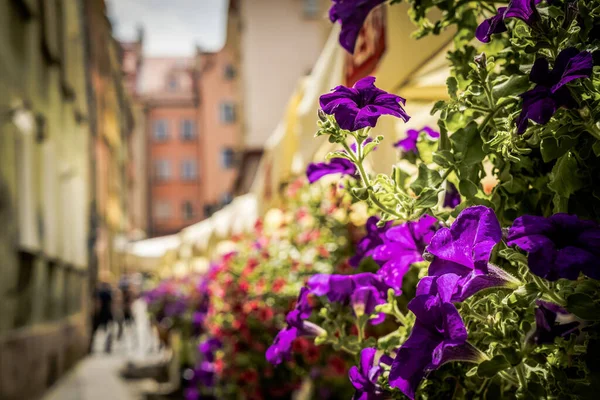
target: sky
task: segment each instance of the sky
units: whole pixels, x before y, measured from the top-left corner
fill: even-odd
[[[147,56],[192,56],[197,45],[206,50],[211,51],[220,49],[224,43],[226,10],[228,0],[108,0],[108,13],[116,37],[121,40],[136,40],[138,26],[144,26],[144,51]]]

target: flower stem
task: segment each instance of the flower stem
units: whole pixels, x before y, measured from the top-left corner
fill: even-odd
[[[554,292],[546,283],[543,279],[531,273],[532,279],[534,282],[538,287],[542,293],[546,295],[555,302],[560,305],[565,305],[565,301]]]
[[[501,377],[510,383],[515,386],[519,386],[519,381],[506,371],[500,371],[499,374]]]
[[[524,364],[520,363],[515,369],[519,385],[522,389],[526,389],[527,385],[527,382],[525,374]]]
[[[600,129],[595,123],[589,122],[591,123],[586,124],[586,128],[587,127],[589,132],[592,136],[598,140],[600,140]]]

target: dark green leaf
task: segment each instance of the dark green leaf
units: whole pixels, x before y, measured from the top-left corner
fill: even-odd
[[[587,320],[600,320],[600,306],[594,302],[592,298],[586,294],[582,293],[577,293],[570,295],[567,299],[567,310],[575,315],[580,318]]]
[[[459,183],[459,190],[461,194],[467,198],[469,198],[473,197],[477,194],[478,190],[478,187],[474,183],[469,180],[461,180]]]
[[[477,374],[481,377],[485,377],[489,378],[492,377],[499,372],[511,367],[511,365],[506,358],[502,355],[496,355],[490,360],[485,361],[481,363],[478,367]]]
[[[410,185],[411,189],[419,196],[424,189],[429,188],[438,188],[442,181],[441,177],[438,171],[430,169],[424,164],[420,164],[419,167],[417,179]]]

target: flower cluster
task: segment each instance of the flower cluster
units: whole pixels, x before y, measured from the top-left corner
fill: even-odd
[[[418,172],[415,177],[400,164],[394,165],[392,174],[372,176],[364,162],[374,145],[363,145],[372,139],[379,147],[383,138],[368,135],[380,117],[387,114],[408,122],[404,98],[375,87],[375,77],[365,77],[352,88],[340,86],[321,96],[319,135],[329,135],[329,141],[344,148],[329,155],[335,162],[308,166],[307,175],[329,170],[350,176],[343,184],[356,202],[364,202],[372,214],[349,262],[354,269],[350,274],[315,274],[302,289],[301,296],[317,296],[323,307],[297,308],[289,316],[306,311],[316,344],[332,344],[335,349],[353,354],[358,362],[348,375],[357,399],[410,398],[469,398],[491,392],[526,398],[589,396],[591,379],[586,346],[598,338],[600,257],[600,203],[596,188],[600,174],[599,82],[593,69],[600,20],[600,1],[583,2],[571,1],[513,0],[496,9],[493,2],[466,2],[444,3],[411,1],[411,16],[419,26],[418,36],[435,33],[447,25],[457,25],[454,50],[449,53],[453,75],[448,79],[449,101],[436,103],[433,113],[441,111],[438,128],[408,129],[406,137],[395,143],[403,163],[414,164]],[[359,30],[369,11],[383,2],[333,0],[330,17],[341,24],[340,44],[351,53]],[[441,20],[433,25],[427,17],[434,7],[440,9]],[[470,40],[475,36],[482,43],[479,56]],[[291,317],[282,333],[300,325]],[[275,341],[268,352],[282,348],[282,341]],[[386,326],[381,331],[366,330],[375,326]],[[355,325],[349,335],[343,327]]]

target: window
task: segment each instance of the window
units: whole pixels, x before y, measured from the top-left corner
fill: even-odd
[[[234,167],[235,161],[235,153],[233,149],[229,148],[223,148],[221,152],[221,164],[224,169],[229,169]]]
[[[181,165],[181,178],[184,180],[195,180],[197,177],[197,165],[195,160],[191,159],[189,160],[184,160]]]
[[[226,192],[228,193],[224,193],[221,197],[221,204],[224,206],[230,203],[233,199],[231,193]]]
[[[304,0],[303,12],[305,18],[309,18],[311,19],[315,18],[319,16],[320,8],[319,0]]]
[[[220,118],[221,122],[226,123],[231,123],[235,122],[236,119],[235,110],[234,104],[233,104],[229,102],[225,102],[220,104]]]
[[[182,215],[184,220],[189,220],[193,218],[194,218],[194,211],[192,202],[188,201],[184,201],[182,205]]]
[[[226,80],[231,80],[235,78],[236,76],[236,72],[235,67],[231,64],[227,64],[224,69],[224,76]]]
[[[174,76],[170,78],[168,82],[168,88],[170,91],[174,91],[178,89],[178,82],[177,77]]]
[[[162,181],[170,179],[171,173],[170,162],[167,160],[156,160],[154,164],[154,175],[156,180],[160,180]]]
[[[185,119],[187,120],[181,120],[180,131],[181,139],[184,141],[189,141],[193,140],[195,133],[195,126],[194,121]]]
[[[155,218],[159,220],[163,220],[167,219],[171,217],[171,208],[169,203],[164,201],[158,201],[154,203],[154,212]]]
[[[158,121],[154,121],[153,127],[153,131],[154,139],[157,141],[165,141],[167,140],[169,135],[168,130],[168,124],[166,120],[156,120]]]
[[[214,212],[215,211],[215,207],[212,205],[208,204],[204,206],[204,214],[206,218],[210,217]]]

